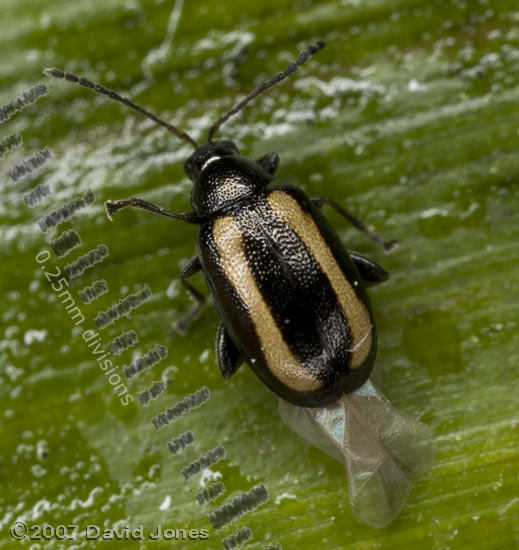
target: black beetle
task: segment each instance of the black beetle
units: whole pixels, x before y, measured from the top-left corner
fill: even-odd
[[[387,281],[387,273],[375,263],[361,255],[348,251],[319,209],[329,204],[354,225],[389,250],[396,241],[385,242],[361,221],[329,199],[318,197],[308,198],[300,189],[290,186],[270,186],[280,158],[276,153],[267,154],[255,161],[242,157],[233,141],[212,139],[215,133],[226,120],[263,92],[291,74],[312,55],[325,46],[321,41],[306,50],[284,71],[254,90],[215,122],[210,129],[207,143],[200,146],[188,135],[129,100],[98,84],[57,69],[45,69],[47,75],[72,81],[123,103],[154,121],[196,148],[184,164],[184,170],[193,183],[191,198],[193,213],[177,214],[140,199],[131,199],[105,203],[110,220],[117,210],[129,206],[144,209],[190,223],[199,224],[198,253],[181,271],[181,281],[196,301],[196,306],[177,325],[178,330],[185,330],[192,319],[197,318],[207,299],[187,281],[191,275],[202,271],[221,319],[216,338],[217,358],[222,375],[229,379],[243,361],[247,362],[260,379],[275,393],[290,403],[305,407],[322,407],[336,400],[344,393],[356,390],[369,378],[376,356],[376,334],[371,306],[364,285]]]

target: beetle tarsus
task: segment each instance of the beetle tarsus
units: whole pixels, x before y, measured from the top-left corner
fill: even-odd
[[[117,209],[115,207],[114,209],[114,204],[112,201],[108,200],[109,201],[105,201],[104,205],[107,218],[111,221],[113,221],[113,216]]]
[[[204,298],[203,301],[199,302],[185,315],[172,323],[172,327],[169,334],[171,337],[176,334],[180,334],[182,336],[186,335],[192,322],[194,322],[200,315],[205,308],[207,304],[207,299]]]
[[[383,243],[383,247],[385,251],[385,252],[389,253],[396,249],[399,245],[400,241],[397,239],[389,241],[384,241]]]

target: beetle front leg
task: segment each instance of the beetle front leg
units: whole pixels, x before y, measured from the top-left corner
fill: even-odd
[[[193,321],[197,319],[207,304],[207,298],[203,295],[194,287],[187,280],[193,275],[202,270],[202,265],[198,256],[194,257],[196,258],[191,259],[181,271],[181,282],[185,289],[189,292],[196,302],[195,306],[184,316],[173,323],[173,328],[172,333],[177,332],[184,335]]]
[[[326,205],[333,207],[336,211],[346,219],[355,227],[367,235],[368,237],[382,246],[386,252],[392,251],[397,245],[399,241],[395,240],[387,241],[383,239],[375,232],[370,229],[363,221],[344,209],[334,201],[331,199],[323,197],[311,197],[310,200],[313,204],[319,208]]]
[[[204,219],[191,212],[179,214],[168,211],[162,207],[138,198],[130,198],[130,199],[114,201],[109,200],[105,202],[105,208],[107,216],[111,221],[116,212],[121,209],[128,207],[131,207],[145,210],[171,218],[189,223],[198,224],[202,223]]]
[[[276,153],[269,153],[256,160],[257,163],[270,175],[274,175],[279,163],[279,155]]]

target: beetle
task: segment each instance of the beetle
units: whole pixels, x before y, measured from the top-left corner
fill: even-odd
[[[365,287],[388,280],[388,273],[373,261],[355,252],[349,252],[319,209],[327,204],[388,251],[397,241],[384,241],[360,220],[328,198],[318,197],[309,198],[297,187],[285,185],[271,185],[280,159],[276,153],[269,153],[254,161],[242,156],[233,141],[212,139],[222,124],[256,97],[291,74],[324,46],[324,42],[318,42],[302,52],[285,70],[255,89],[211,125],[206,143],[199,145],[189,135],[126,98],[98,84],[59,69],[45,69],[45,74],[73,82],[121,102],[152,120],[195,148],[182,167],[193,184],[191,195],[192,212],[178,214],[138,198],[105,202],[107,214],[110,220],[119,209],[127,207],[139,208],[199,226],[198,253],[181,271],[181,282],[197,303],[177,325],[177,330],[183,333],[207,303],[207,298],[188,281],[197,272],[202,272],[221,320],[216,334],[216,354],[221,374],[226,378],[232,377],[242,362],[246,362],[267,387],[284,400],[301,407],[322,407],[359,388],[369,378],[376,357],[376,333],[372,308]]]

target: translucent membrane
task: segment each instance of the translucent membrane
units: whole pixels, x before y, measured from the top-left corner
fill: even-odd
[[[359,520],[373,527],[384,527],[396,517],[406,503],[412,487],[409,477],[422,473],[429,469],[433,461],[432,432],[426,425],[391,406],[389,402],[368,380],[360,389],[344,396],[333,404],[320,408],[301,408],[279,399],[279,409],[282,418],[292,430],[330,456],[344,464],[347,472],[349,501],[352,511]]]

